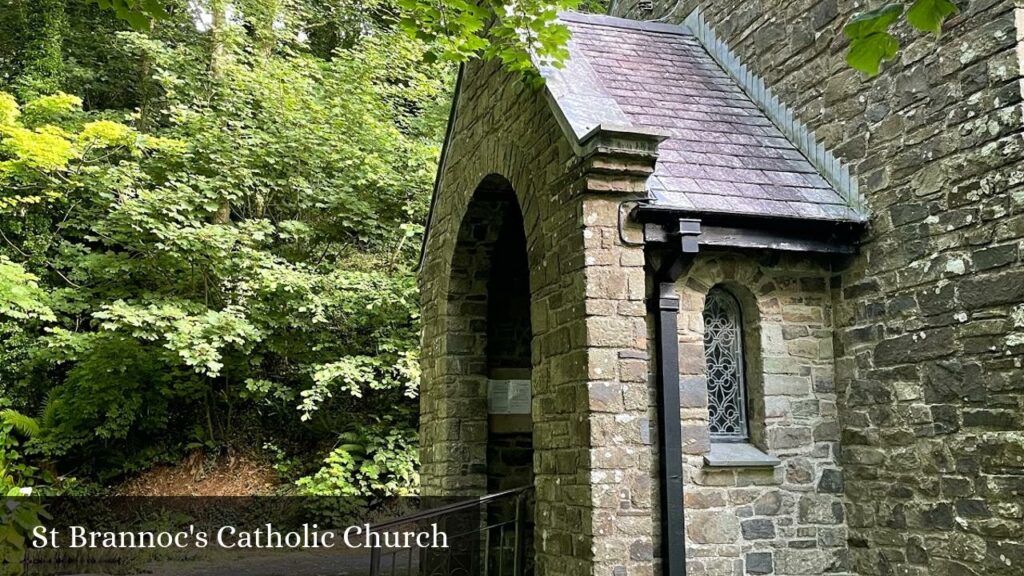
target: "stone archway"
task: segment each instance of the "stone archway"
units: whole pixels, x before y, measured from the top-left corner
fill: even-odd
[[[425,497],[480,496],[501,482],[496,465],[523,462],[528,450],[502,460],[497,457],[487,410],[488,377],[497,364],[487,353],[487,288],[492,264],[506,268],[495,256],[506,209],[517,208],[522,217],[529,274],[531,412],[530,417],[535,530],[534,554],[537,576],[568,576],[650,571],[652,563],[654,522],[648,378],[649,356],[646,326],[644,252],[636,242],[640,227],[621,221],[625,202],[644,196],[644,181],[653,168],[655,136],[608,131],[587,135],[586,150],[576,150],[574,136],[565,133],[543,92],[511,89],[515,77],[491,64],[471,64],[465,68],[429,218],[419,276],[423,324],[420,439],[422,492]]]
[[[501,176],[491,175],[483,179],[470,200],[459,227],[451,262],[446,308],[449,440],[457,441],[459,470],[449,470],[448,481],[457,484],[463,495],[481,495],[534,485],[533,429],[531,416],[532,390],[532,346],[530,273],[523,217],[514,191],[508,180]],[[512,520],[503,516],[515,511],[505,506],[493,506],[488,509],[489,524]],[[532,566],[532,530],[528,530],[523,548],[531,552],[527,567]],[[527,526],[532,528],[534,514],[530,505],[527,514]]]

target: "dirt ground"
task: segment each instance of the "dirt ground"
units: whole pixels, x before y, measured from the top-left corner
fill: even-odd
[[[121,496],[240,496],[273,495],[281,486],[281,481],[270,464],[249,455],[222,456],[212,458],[196,453],[180,463],[173,465],[159,465],[146,471],[114,488],[114,494]]]

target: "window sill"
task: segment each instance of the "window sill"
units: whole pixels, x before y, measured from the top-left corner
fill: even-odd
[[[704,457],[705,466],[720,468],[767,468],[779,465],[781,461],[776,457],[766,454],[749,443],[738,443],[712,442],[709,451]]]

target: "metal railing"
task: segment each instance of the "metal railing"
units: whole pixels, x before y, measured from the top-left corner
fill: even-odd
[[[528,576],[533,573],[532,558],[532,523],[528,514],[528,501],[533,487],[523,487],[491,494],[475,499],[419,512],[371,526],[371,534],[443,531],[447,548],[425,547],[391,548],[380,546],[371,549],[370,576]]]

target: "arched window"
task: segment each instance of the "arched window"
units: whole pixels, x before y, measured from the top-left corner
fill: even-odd
[[[716,287],[711,289],[707,295],[703,314],[705,327],[704,338],[708,395],[710,436],[714,441],[745,441],[749,438],[744,371],[742,322],[739,303],[735,297],[723,288]]]

